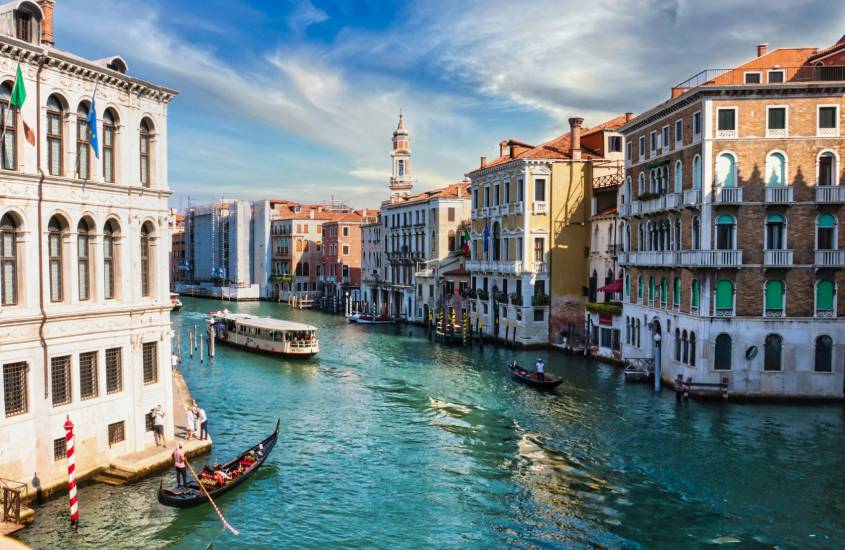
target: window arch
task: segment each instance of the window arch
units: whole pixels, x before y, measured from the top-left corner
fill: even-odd
[[[630,203],[632,195],[632,181],[630,175],[626,177],[625,184],[625,193],[622,202],[625,203]]]
[[[675,277],[674,281],[673,298],[673,307],[677,309],[680,307],[681,297],[681,282],[680,277]]]
[[[78,222],[77,233],[77,268],[78,300],[83,301],[91,300],[92,284],[92,256],[93,236],[95,227],[93,221],[88,217],[84,217]]]
[[[681,193],[683,189],[683,163],[681,160],[677,160],[675,164],[674,177],[674,193]]]
[[[722,215],[717,218],[716,223],[716,249],[721,250],[732,250],[736,248],[736,219],[730,215]]]
[[[681,360],[684,364],[688,363],[689,355],[689,343],[687,329],[683,329],[681,338],[682,344],[682,355]]]
[[[625,296],[629,298],[630,300],[631,292],[631,280],[630,275],[626,273],[625,276]]]
[[[773,152],[766,156],[764,185],[771,187],[783,186],[786,185],[786,156],[780,152]]]
[[[64,112],[65,110],[63,101],[54,93],[48,97],[46,105],[47,109],[47,162],[50,175],[57,176],[63,175],[64,166],[63,163],[63,154]]]
[[[50,291],[50,298],[51,302],[62,302],[64,297],[63,287],[64,269],[63,256],[64,258],[64,238],[67,233],[67,224],[64,219],[57,215],[51,217],[48,226],[48,245],[49,267]]]
[[[104,299],[114,299],[116,296],[118,262],[117,245],[119,241],[119,227],[117,223],[114,219],[109,219],[106,223],[103,230],[103,269]]]
[[[454,252],[455,250],[455,231],[453,230],[449,230],[448,233],[448,252]]]
[[[721,333],[715,339],[714,370],[730,370],[732,361],[732,341],[731,336],[725,333]]]
[[[674,355],[675,361],[681,362],[681,340],[680,329],[676,327],[675,331],[674,348]]]
[[[701,189],[702,173],[701,159],[700,155],[695,155],[693,159],[693,166],[692,181],[694,189]]]
[[[498,222],[493,224],[493,260],[498,262],[501,258],[501,227]]]
[[[296,242],[296,251],[299,252],[303,251],[303,243],[302,239],[297,239]]]
[[[141,284],[141,294],[144,298],[152,296],[153,290],[153,268],[152,264],[153,260],[151,252],[151,243],[153,236],[154,228],[150,222],[144,222],[141,229],[140,242]]]
[[[816,283],[815,294],[815,315],[818,317],[835,317],[835,299],[836,287],[834,282],[827,280],[821,280]]]
[[[88,101],[81,101],[77,108],[77,112],[76,127],[77,131],[76,162],[76,178],[86,180],[90,179],[90,134],[88,120],[90,105]]]
[[[766,250],[782,250],[786,248],[786,229],[785,231],[786,219],[781,214],[771,214],[766,217],[766,229],[765,244]]]
[[[695,366],[696,362],[696,338],[695,333],[691,331],[689,335],[689,366]]]
[[[732,315],[733,309],[734,283],[730,280],[722,279],[717,282],[716,289],[716,308],[717,316],[728,316]]]
[[[765,300],[764,311],[766,317],[781,317],[784,312],[784,305],[785,287],[783,281],[779,280],[769,280],[765,282],[764,291],[764,302]]]
[[[663,277],[661,280],[660,287],[661,291],[660,296],[660,302],[662,307],[666,307],[668,302],[668,288],[669,286],[667,278]]]
[[[700,247],[700,219],[698,216],[694,216],[692,221],[691,238],[691,250],[698,250]]]
[[[819,153],[817,160],[817,186],[830,186],[838,184],[838,169],[839,159],[835,152],[828,150]]]
[[[737,182],[736,175],[736,160],[733,154],[729,153],[722,153],[717,157],[716,164],[716,178],[715,185],[718,187],[736,187]]]
[[[644,192],[645,177],[644,172],[640,172],[638,176],[638,195],[642,195]]]
[[[642,304],[644,301],[644,280],[642,275],[638,275],[638,279],[637,283],[638,289],[638,302]]]
[[[770,334],[765,337],[764,352],[764,371],[780,371],[782,368],[782,353],[783,341],[781,336],[777,334]]]
[[[0,219],[0,305],[8,306],[17,305],[18,301],[19,262],[18,251],[18,235],[21,230],[21,224],[13,213],[6,213]]]
[[[656,289],[654,276],[649,276],[649,304],[654,306],[656,295]]]
[[[700,284],[698,280],[694,279],[691,284],[691,308],[696,311],[698,310],[700,303]]]
[[[833,339],[827,335],[820,335],[815,340],[815,347],[814,370],[817,372],[832,372]]]
[[[116,113],[112,108],[108,108],[103,114],[102,144],[103,166],[103,177],[106,182],[112,183],[116,182],[116,135],[118,123],[118,118]]]
[[[823,214],[817,217],[816,228],[816,249],[821,250],[832,250],[837,248],[837,220],[832,214]]]
[[[152,121],[148,117],[144,117],[141,122],[139,130],[140,144],[139,154],[140,166],[140,181],[142,186],[147,188],[151,187],[152,181],[151,170],[152,166],[151,159],[151,138],[153,131]]]
[[[13,83],[9,82],[3,82],[0,86],[0,117],[2,124],[4,134],[4,138],[0,146],[0,168],[7,170],[15,170],[17,165],[16,117],[17,113],[16,109],[11,109],[11,96],[13,89]]]

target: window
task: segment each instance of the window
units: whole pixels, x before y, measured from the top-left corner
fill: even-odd
[[[90,136],[88,120],[89,108],[87,101],[78,104],[77,113],[77,138],[76,161],[76,177],[87,181],[90,177]]]
[[[633,157],[632,152],[633,143],[629,141],[626,145],[626,161],[631,162]]]
[[[608,148],[609,152],[622,152],[622,136],[609,136],[608,141]]]
[[[732,339],[728,334],[722,333],[717,336],[715,343],[715,351],[714,370],[731,370]]]
[[[343,244],[342,247],[342,255],[349,255],[350,253],[350,246],[347,244]]]
[[[832,372],[832,360],[833,342],[831,337],[827,335],[821,335],[816,338],[815,343],[815,351],[814,370],[817,372]]]
[[[106,364],[106,388],[108,394],[115,393],[122,391],[122,348],[112,348],[106,350],[105,354]]]
[[[658,136],[657,131],[652,131],[649,136],[650,144],[649,150],[652,155],[654,155],[658,147]]]
[[[625,276],[625,296],[630,298],[631,294],[631,280],[630,275],[626,273]]]
[[[674,347],[674,355],[675,361],[681,361],[681,335],[680,331],[677,327],[675,330]]]
[[[524,182],[521,178],[517,180],[517,202],[522,202],[524,199]]]
[[[63,253],[63,241],[65,233],[65,228],[62,220],[57,216],[53,216],[48,225],[48,245],[50,280],[50,296],[51,302],[61,302],[63,299]]]
[[[662,307],[666,307],[668,302],[668,281],[665,277],[661,279],[660,290],[661,290],[660,295],[660,302]]]
[[[835,285],[832,281],[822,280],[816,284],[815,307],[817,317],[835,317]]]
[[[9,417],[27,413],[28,411],[28,399],[27,376],[28,367],[26,362],[17,362],[3,365],[3,378],[4,408],[5,416]]]
[[[654,305],[656,295],[656,291],[655,280],[653,276],[649,276],[649,282],[648,295],[649,305]]]
[[[667,125],[662,128],[662,132],[661,141],[662,148],[667,149],[670,144],[670,127]]]
[[[541,179],[537,178],[539,179],[535,179],[535,198],[534,200],[538,202],[542,202],[546,200],[546,191],[545,187],[546,181],[545,179]]]
[[[403,176],[405,172],[405,167],[404,160],[399,158],[398,163],[398,174],[399,176]]]
[[[679,277],[676,277],[674,280],[673,304],[674,308],[679,308],[681,300],[681,281]]]
[[[447,210],[447,219],[450,223],[455,221],[455,208],[450,206]],[[499,200],[498,193],[497,194],[497,205],[498,203],[498,198]]]
[[[697,311],[699,307],[700,301],[700,284],[698,280],[693,280],[691,284],[691,308]]]
[[[835,218],[830,214],[823,214],[817,218],[817,224],[816,247],[817,250],[831,250],[836,249],[836,227],[837,223]]]
[[[734,217],[727,215],[721,215],[716,222],[716,249],[721,250],[731,250],[735,249],[735,241],[736,223]]]
[[[0,85],[0,123],[4,137],[0,146],[0,159],[2,159],[1,168],[7,170],[15,170],[17,161],[16,154],[16,110],[10,107],[11,94],[13,90],[13,85],[7,82]]]
[[[90,263],[91,241],[91,235],[93,228],[88,219],[84,218],[79,221],[77,232],[78,295],[79,301],[85,301],[90,299],[91,275]]]
[[[14,10],[15,34],[17,39],[27,42],[32,42],[32,15],[19,9]]]
[[[684,126],[683,124],[683,120],[677,120],[675,123],[675,138],[676,148],[683,144],[683,130]]]
[[[151,176],[150,172],[151,166],[151,152],[150,148],[151,142],[152,125],[148,118],[144,118],[141,123],[139,131],[140,145],[139,149],[140,153],[139,157],[140,161],[140,182],[143,187],[151,187]]]
[[[80,353],[79,358],[79,379],[81,399],[89,399],[97,397],[99,392],[98,383],[98,352],[90,352]]]
[[[140,243],[141,275],[141,296],[148,297],[151,295],[152,287],[151,281],[152,277],[151,266],[151,234],[152,232],[150,222],[145,222],[141,229]]]
[[[534,238],[534,262],[544,262],[544,238]]]
[[[766,217],[766,250],[781,250],[785,249],[785,218],[779,214],[772,214]]]
[[[744,72],[744,80],[745,84],[757,84],[761,83],[761,72]]]
[[[775,334],[770,334],[766,336],[764,347],[764,371],[780,371],[782,367],[782,336]]]
[[[53,406],[60,406],[70,403],[72,399],[71,386],[71,356],[63,356],[61,357],[55,357],[51,358],[51,384],[52,402]]]
[[[822,186],[827,186],[836,185],[838,180],[837,173],[837,160],[833,153],[829,151],[825,151],[818,156],[818,168],[817,185]]]
[[[506,204],[511,202],[510,185],[510,180],[506,180],[504,183],[503,192],[503,202]]]
[[[51,94],[47,101],[47,154],[48,168],[50,175],[57,176],[61,176],[63,171],[63,147],[62,143],[63,139],[63,106],[57,96]]]
[[[103,162],[103,175],[106,182],[115,183],[115,138],[116,126],[115,117],[111,109],[107,109],[103,115],[103,130],[102,134],[103,138],[102,146]]]
[[[700,139],[702,131],[701,124],[701,111],[698,111],[693,114],[693,132],[694,138]]]
[[[108,440],[110,446],[121,442],[125,440],[125,435],[124,420],[119,422],[113,423],[108,425]]]
[[[536,322],[540,322],[544,321],[545,317],[544,316],[544,309],[540,308],[535,308],[533,311],[533,320]]]
[[[689,366],[695,366],[696,362],[696,337],[694,332],[690,332],[689,339]]]
[[[66,437],[62,437],[54,440],[53,442],[54,460],[59,461],[65,459],[67,455],[66,448]]]
[[[449,230],[447,238],[447,248],[449,252],[454,252],[455,250],[455,234],[454,230]]]
[[[473,192],[473,208],[478,208],[479,206],[479,202],[478,189],[474,189]]]
[[[645,156],[645,136],[640,136],[638,142],[638,147],[639,157],[641,161]]]
[[[765,171],[765,184],[771,187],[780,186],[784,186],[786,181],[786,157],[781,152],[773,152],[768,155],[766,159]]]
[[[778,280],[770,280],[765,283],[764,298],[765,296],[765,316],[770,317],[782,317],[784,310],[784,285],[782,281]]]
[[[638,195],[642,195],[645,191],[645,177],[644,172],[640,172],[638,176]]]
[[[769,70],[767,74],[768,82],[769,84],[776,83],[784,83],[784,70]]]
[[[769,107],[767,110],[767,137],[783,137],[787,135],[787,109],[784,107]]]
[[[838,136],[838,106],[818,106],[818,121],[817,134],[820,136]]]
[[[717,282],[716,291],[716,308],[717,316],[731,316],[733,312],[733,302],[734,286],[732,281],[722,279]]]
[[[637,293],[638,301],[639,303],[643,303],[644,291],[644,280],[642,275],[639,275],[638,278],[637,282],[638,294]]]
[[[157,342],[148,342],[143,344],[143,380],[145,385],[153,384],[158,382],[158,369],[157,346]]]
[[[342,236],[344,237],[348,237],[350,234],[350,228],[346,226],[345,225],[342,229]]]
[[[723,153],[718,156],[716,163],[716,186],[721,187],[736,187],[736,170],[735,159],[733,155],[728,153]]]
[[[17,254],[19,225],[13,215],[7,213],[0,218],[0,305],[9,306],[17,304],[18,284],[18,258]]]
[[[675,164],[674,177],[674,193],[681,193],[683,189],[683,164],[681,160],[677,160]]]
[[[701,158],[699,155],[695,155],[693,159],[693,164],[692,183],[694,189],[700,189],[701,187],[702,175]]]
[[[735,108],[725,108],[717,110],[717,137],[736,137],[736,115],[737,113]]]
[[[110,220],[105,223],[103,238],[104,285],[104,295],[105,299],[113,299],[115,296],[115,283],[116,279],[115,272],[115,244],[118,232],[114,220]]]

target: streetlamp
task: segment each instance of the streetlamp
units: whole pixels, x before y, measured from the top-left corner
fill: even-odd
[[[654,332],[654,361],[655,365],[654,380],[654,389],[657,393],[661,390],[661,359],[662,355],[661,350],[661,342],[662,338],[660,332]]]

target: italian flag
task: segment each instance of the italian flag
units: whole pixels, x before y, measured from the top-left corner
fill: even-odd
[[[21,109],[25,101],[27,95],[20,65],[18,63],[15,83],[11,95],[10,101],[11,107],[17,110],[23,124],[24,133],[27,141],[31,145],[35,146],[35,135],[31,127],[26,122],[21,115]]]

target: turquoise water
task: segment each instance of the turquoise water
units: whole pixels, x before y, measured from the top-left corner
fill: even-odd
[[[215,360],[202,364],[185,356],[183,373],[196,399],[208,412],[215,457],[225,459],[266,436],[281,417],[281,440],[263,468],[248,482],[218,501],[227,519],[242,532],[238,538],[224,531],[209,506],[179,511],[156,503],[159,475],[122,488],[90,484],[80,490],[81,528],[79,535],[68,534],[65,499],[56,499],[37,509],[37,522],[20,537],[34,548],[204,548],[212,542],[215,548],[503,548],[678,548],[682,547],[845,548],[845,409],[838,405],[808,406],[677,403],[668,391],[659,396],[644,385],[625,385],[620,370],[552,352],[516,352],[489,347],[464,350],[433,345],[407,328],[349,326],[342,318],[266,303],[224,304],[231,309],[309,322],[318,327],[322,350],[315,359],[286,361],[219,346]],[[565,379],[555,393],[541,393],[510,380],[503,365],[513,355],[526,364],[544,356],[548,371]],[[183,311],[172,316],[187,348],[187,330],[221,302],[187,299]]]

